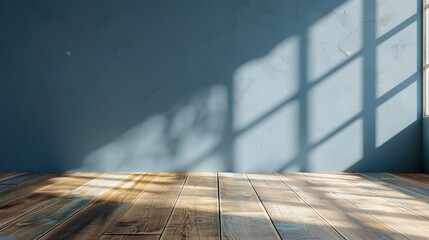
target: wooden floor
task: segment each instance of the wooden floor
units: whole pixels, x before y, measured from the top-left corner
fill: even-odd
[[[261,174],[245,173],[68,173],[56,174],[0,173],[0,239],[151,239],[338,239],[429,239],[429,174],[390,174],[384,173],[366,174],[326,173],[322,174],[310,173],[265,173]]]

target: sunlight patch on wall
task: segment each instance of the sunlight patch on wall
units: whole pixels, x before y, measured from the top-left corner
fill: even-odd
[[[153,116],[131,129],[115,140],[89,155],[84,162],[84,166],[80,170],[89,171],[93,170],[102,171],[136,171],[177,171],[185,168],[188,170],[196,167],[197,169],[206,168],[202,162],[207,161],[218,161],[215,157],[216,148],[221,141],[224,132],[227,110],[227,90],[225,86],[218,85],[202,90],[185,101],[179,103],[167,113]],[[216,162],[215,166],[222,163]],[[210,167],[214,164],[207,163]]]
[[[224,159],[222,155],[219,151],[215,151],[215,152],[208,154],[207,156],[205,155],[196,161],[192,162],[190,165],[186,166],[182,166],[177,170],[180,171],[185,171],[206,172],[212,172],[221,169],[226,169],[226,159]]]
[[[421,1],[411,0],[376,0],[376,17],[377,15],[376,23],[377,21],[376,30],[376,36],[377,38],[385,34],[391,30],[396,26],[400,24],[417,13],[417,4]]]
[[[312,88],[309,92],[308,96],[309,100],[309,139],[310,143],[314,143],[336,130],[343,124],[355,116],[362,111],[362,97],[363,93],[362,84],[363,77],[362,72],[362,66],[363,62],[361,57],[356,59],[344,67],[337,71],[332,75]]]
[[[290,98],[298,92],[299,82],[298,76],[299,68],[298,54],[299,46],[299,37],[291,37],[278,45],[265,56],[262,58],[248,62],[238,68],[233,76],[234,98],[234,129],[239,130],[247,126],[257,119],[265,115],[269,115],[271,110],[277,107]]]
[[[294,101],[283,107],[269,116],[263,121],[257,125],[238,136],[234,144],[236,164],[236,171],[271,171],[279,168],[287,163],[297,155],[299,150],[298,135],[299,137],[299,123],[298,119],[299,115],[299,105],[298,101]]]
[[[309,30],[309,52],[311,57],[308,58],[310,70],[309,73],[310,82],[318,79],[329,71],[334,69],[337,65],[347,60],[347,58],[356,54],[363,46],[362,10],[362,0],[352,0],[343,4],[311,26]]]
[[[417,72],[419,61],[416,56],[416,53],[418,48],[415,37],[410,39],[410,36],[417,36],[417,23],[415,22],[410,25],[377,46],[376,54],[377,54],[376,72],[377,76],[376,93],[377,98],[391,90]]]
[[[343,130],[322,144],[312,150],[309,155],[308,171],[325,171],[329,168],[332,171],[343,171],[363,158],[363,119],[358,119]]]
[[[395,95],[387,101],[381,105],[377,107],[376,112],[376,147],[379,147],[385,143],[410,125],[417,120],[418,113],[417,104],[417,82],[415,82]]]

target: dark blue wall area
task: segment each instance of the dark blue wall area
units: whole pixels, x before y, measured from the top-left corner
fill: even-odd
[[[0,171],[201,171],[418,171],[422,169],[421,70],[421,13],[421,2],[416,0],[318,0],[228,1],[32,1],[0,1],[0,133]]]
[[[426,118],[423,118],[423,166],[424,172],[429,173],[429,119],[428,117],[424,117]]]

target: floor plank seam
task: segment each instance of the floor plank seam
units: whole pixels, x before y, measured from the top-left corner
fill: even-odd
[[[222,238],[222,223],[221,214],[220,197],[220,193],[219,176],[219,172],[216,172],[217,190],[217,195],[218,199],[217,203],[218,211],[218,217],[219,235],[219,239],[221,240]]]
[[[429,218],[422,215],[418,212],[403,205],[390,200],[387,198],[382,196],[375,192],[365,188],[358,186],[354,183],[353,182],[348,180],[344,180],[340,178],[336,177],[338,176],[332,175],[338,179],[348,182],[354,186],[366,191],[367,191],[375,195],[376,196],[381,198],[395,205],[413,213],[427,220],[429,220]],[[411,191],[409,190],[407,189],[407,191]],[[365,180],[364,178],[363,180]]]
[[[36,238],[37,239],[43,238],[43,236],[47,235],[50,231],[54,230],[56,227],[61,225],[61,224],[77,214],[83,211],[94,202],[98,200],[104,196],[110,193],[110,191],[120,184],[123,181],[128,177],[131,175],[129,174],[125,176],[113,186],[109,188],[106,192],[95,198],[90,200],[89,202],[84,205],[78,210],[72,213],[59,222],[54,226]],[[102,177],[110,173],[106,173],[102,175],[93,180],[102,179]]]
[[[420,179],[416,179],[408,176],[406,176],[395,174],[390,174],[392,175],[408,182],[416,184],[421,184],[425,186],[425,187],[429,187],[429,183],[425,181]]]
[[[186,178],[182,185],[182,186],[174,204],[172,210],[171,210],[167,220],[161,232],[161,234],[159,234],[159,239],[162,239],[163,236],[166,228],[170,222],[171,218],[172,215],[180,198],[185,187],[187,182],[188,182],[190,173],[187,173],[186,176]]]
[[[15,174],[1,178],[0,179],[0,184],[4,181],[15,177],[20,176],[26,173],[17,173]]]
[[[51,178],[59,175],[58,173],[52,174],[54,173],[47,173],[46,176],[42,176],[38,178],[34,179],[31,180],[22,184],[19,184],[12,187],[4,190],[0,190],[0,194],[2,194],[3,195],[21,188],[29,186],[29,185],[39,183],[43,181],[47,180]],[[13,177],[18,177],[25,174],[20,174],[16,176]],[[8,178],[10,179],[6,179],[4,180],[9,180],[13,178]],[[1,182],[0,185],[2,185]]]
[[[246,172],[245,175],[257,197],[259,200],[259,201],[272,224],[278,235],[280,239],[283,239],[272,218],[268,212],[263,202],[255,188],[252,182],[249,178]]]
[[[375,178],[367,175],[366,174],[358,173],[358,174],[363,176],[368,177],[375,180],[381,181],[387,184],[392,185],[403,190],[412,192],[417,195],[424,198],[428,198],[429,200],[429,195],[425,195],[415,191],[416,190],[408,189],[406,188],[389,182],[384,179]],[[417,183],[410,181],[406,179],[403,179],[401,178],[403,181],[408,182],[415,184]]]
[[[13,222],[17,220],[17,219],[24,218],[28,215],[30,215],[35,212],[36,212],[41,209],[49,206],[53,204],[55,200],[59,199],[61,197],[59,196],[52,199],[48,202],[46,204],[42,204],[41,206],[36,207],[36,208],[26,212],[20,215],[19,215],[14,219],[10,220],[10,222],[0,227],[0,231],[1,231],[9,227],[13,224]]]
[[[335,195],[339,198],[345,201],[349,204],[355,207],[366,214],[373,219],[392,231],[397,233],[406,239],[409,239],[401,233],[399,232],[387,225],[382,221],[378,219],[371,214],[357,206],[348,200],[340,196],[336,193],[330,190],[324,186],[313,180],[304,175],[305,174],[299,173],[310,181],[323,188],[327,191],[334,194]]]
[[[429,175],[373,173],[367,175],[362,173],[260,173],[229,173],[215,172],[203,174],[184,172],[182,173],[98,173],[77,175],[75,180],[60,174],[60,178],[52,178],[55,174],[46,175],[42,174],[30,175],[10,181],[20,186],[2,196],[0,206],[1,225],[0,230],[0,239],[86,239],[90,240],[173,239],[195,238],[220,240],[225,239],[384,239],[429,239],[429,187],[419,181],[429,182]],[[119,228],[112,230],[116,223]]]
[[[285,182],[277,175],[281,173],[274,173],[275,176],[285,185],[298,197],[315,213],[322,219],[336,232],[345,240],[347,240],[347,238],[340,232],[326,219],[315,209],[302,197],[294,190]]]
[[[130,209],[139,198],[140,196],[144,194],[149,187],[158,179],[161,177],[162,177],[163,174],[161,173],[153,179],[152,180],[145,188],[129,205],[126,209],[107,226],[103,232],[100,232],[96,238],[96,239],[100,239],[104,236],[102,235],[115,235],[117,234],[106,233],[117,221],[119,219]]]
[[[373,178],[373,177],[367,175],[362,173],[358,173],[358,175],[369,177],[375,180],[381,181],[389,185],[392,185],[403,190],[411,192],[423,198],[429,199],[429,194],[426,195],[418,192],[415,190],[404,187],[387,181],[388,179]],[[399,179],[402,181],[409,183],[413,185],[418,184],[416,185],[422,184],[419,182],[410,180],[406,178],[403,178],[398,176],[397,179]],[[424,187],[426,187],[425,185]]]
[[[41,209],[49,206],[53,204],[54,204],[55,201],[62,197],[63,196],[58,196],[54,197],[44,204],[41,205],[24,213],[19,215],[14,219],[10,220],[10,222],[0,227],[0,231],[1,231],[9,227],[13,224],[13,222],[17,220],[17,219],[24,218],[28,215],[30,215],[37,211]],[[18,199],[24,199],[27,197],[32,195],[33,193],[34,192],[30,192],[30,193],[22,195],[16,199],[11,199],[7,201],[2,202],[0,205],[0,207],[5,206],[17,200]],[[29,185],[25,185],[21,188],[27,187]],[[54,177],[60,174],[56,174],[51,177]],[[49,180],[49,178],[45,179],[43,181]],[[20,189],[18,188],[14,189],[15,190]],[[8,194],[6,193],[0,193],[3,194]]]

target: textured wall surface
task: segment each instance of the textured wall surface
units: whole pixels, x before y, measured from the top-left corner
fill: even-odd
[[[423,167],[424,172],[425,172],[429,173],[429,118],[425,117],[423,120]]]
[[[82,170],[95,171],[407,171],[422,170],[421,69],[421,2],[417,0],[317,0],[259,1],[255,0],[183,1],[17,1],[0,2],[0,124],[0,171]]]

